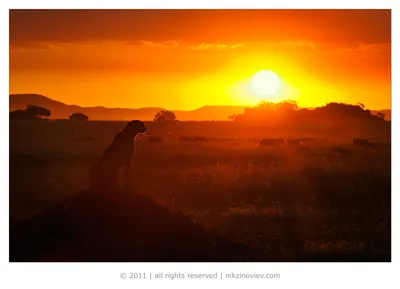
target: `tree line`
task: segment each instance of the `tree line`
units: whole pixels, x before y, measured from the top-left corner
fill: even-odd
[[[330,102],[323,106],[311,109],[303,108],[299,108],[297,102],[292,100],[286,100],[278,103],[262,101],[254,107],[250,108],[246,108],[243,114],[234,114],[229,116],[228,119],[237,123],[254,123],[285,124],[290,123],[307,124],[324,123],[343,122],[355,120],[366,121],[382,121],[385,117],[385,113],[379,112],[375,115],[370,112],[361,102],[354,105],[344,103]]]
[[[9,116],[10,120],[44,120],[48,119],[51,115],[51,111],[44,107],[36,105],[28,104],[25,110],[17,110],[10,112]],[[89,117],[83,113],[77,112],[70,115],[69,120],[88,121]]]
[[[343,103],[332,102],[320,107],[312,108],[314,109],[299,108],[297,102],[292,100],[287,100],[276,103],[262,101],[255,106],[250,108],[246,108],[242,114],[234,114],[227,116],[230,121],[238,123],[257,123],[282,124],[295,122],[304,124],[344,121],[351,119],[366,120],[384,120],[386,114],[379,112],[375,115],[369,110],[360,102],[355,105]],[[10,120],[40,120],[47,119],[51,116],[51,112],[47,108],[30,104],[23,110],[17,110],[10,112]],[[175,123],[177,118],[174,112],[167,110],[161,110],[155,114],[153,121],[160,124],[167,123]],[[70,115],[69,120],[85,121],[90,120],[88,116],[79,112]]]

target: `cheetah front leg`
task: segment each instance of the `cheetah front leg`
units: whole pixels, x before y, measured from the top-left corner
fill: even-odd
[[[124,172],[125,178],[124,176],[125,182],[124,189],[127,190],[129,189],[130,177],[130,170],[131,166],[130,162],[127,162],[124,167]]]

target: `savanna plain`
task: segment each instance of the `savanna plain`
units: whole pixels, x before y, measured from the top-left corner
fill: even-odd
[[[391,164],[390,125],[384,129],[367,126],[307,128],[294,125],[284,128],[275,128],[271,126],[240,126],[232,122],[211,122],[181,122],[171,125],[161,125],[154,122],[145,122],[149,132],[137,138],[130,182],[130,189],[138,193],[149,195],[160,204],[189,216],[197,223],[232,240],[245,244],[256,253],[248,257],[248,261],[391,261]],[[41,212],[58,201],[88,188],[88,174],[91,164],[97,160],[116,134],[125,126],[126,122],[87,121],[81,122],[51,120],[10,122],[10,226],[17,224]],[[259,139],[264,138],[285,138],[303,138],[303,145],[276,145],[260,148]],[[382,145],[372,147],[354,147],[351,140],[356,137],[371,138]],[[178,142],[180,136],[203,136],[209,142]],[[148,142],[151,135],[162,137],[162,143]]]

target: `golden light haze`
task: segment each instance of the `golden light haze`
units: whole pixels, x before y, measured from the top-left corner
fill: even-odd
[[[311,107],[323,105],[329,102],[364,103],[369,109],[381,109],[390,108],[391,88],[391,10],[213,10],[162,10],[86,11],[52,10],[43,11],[10,10],[10,93],[37,93],[65,103],[86,106],[125,107],[161,107],[169,109],[193,109],[206,105],[254,105],[261,100],[278,101],[285,99],[297,100],[300,107]],[[283,84],[276,94],[268,97],[263,97],[251,90],[251,80],[254,74],[262,70],[271,70],[278,74]]]

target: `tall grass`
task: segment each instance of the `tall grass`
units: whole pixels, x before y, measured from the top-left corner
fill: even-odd
[[[130,186],[135,191],[149,195],[162,204],[174,210],[180,210],[208,228],[250,245],[260,252],[259,260],[331,260],[331,255],[336,260],[390,260],[391,155],[389,146],[373,149],[353,148],[348,137],[334,139],[320,133],[308,134],[313,140],[304,146],[296,147],[280,146],[260,149],[256,140],[267,135],[254,133],[238,137],[232,131],[218,138],[214,133],[208,136],[207,129],[199,130],[199,124],[186,124],[184,131],[197,135],[204,135],[212,140],[207,144],[183,144],[176,141],[179,134],[174,132],[171,137],[164,131],[152,127],[153,133],[163,135],[166,144],[147,144],[145,136],[138,138]],[[11,124],[10,141],[10,219],[26,219],[57,201],[88,187],[88,169],[111,141],[114,134],[122,128],[123,123],[102,122],[90,123],[74,128],[74,134],[68,134],[72,126],[67,122],[42,122],[44,123]],[[94,138],[83,141],[82,136]]]

